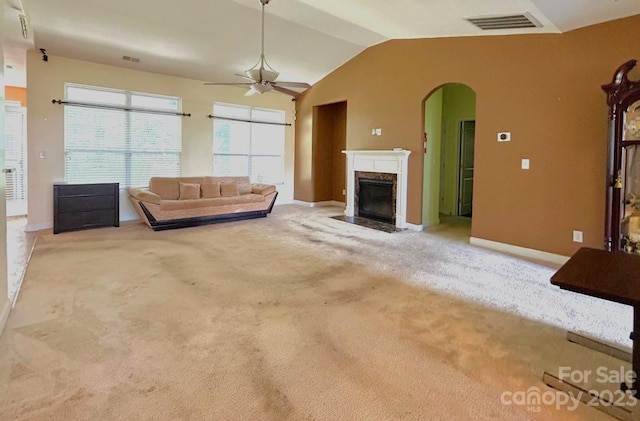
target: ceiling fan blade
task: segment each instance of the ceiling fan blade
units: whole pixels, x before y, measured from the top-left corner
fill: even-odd
[[[293,82],[284,82],[278,81],[273,83],[275,85],[283,87],[307,89],[311,87],[311,85],[307,83]]]
[[[212,86],[248,86],[253,84],[251,83],[217,83],[207,82],[203,84],[205,85]]]
[[[250,81],[253,82],[258,82],[245,75],[241,74],[235,73],[235,76],[237,76]]]
[[[273,89],[274,90],[278,92],[295,97],[301,93],[295,91],[278,86],[274,84],[271,85]]]
[[[252,96],[256,94],[258,92],[254,91],[256,90],[250,89],[243,95],[246,96]]]

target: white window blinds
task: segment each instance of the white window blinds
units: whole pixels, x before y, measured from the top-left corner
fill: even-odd
[[[181,134],[181,117],[178,116],[76,106],[65,106],[64,130],[65,146],[65,181],[70,183],[119,182],[121,187],[145,187],[152,176],[180,176]],[[139,107],[152,110],[179,112],[180,107],[179,98],[66,84],[66,100],[101,105],[123,107]]]
[[[24,137],[25,127],[25,113],[20,107],[7,105],[5,113],[5,159],[6,197],[6,201],[22,201],[26,200],[26,190],[25,141]]]
[[[252,182],[275,184],[283,184],[284,178],[285,125],[262,124],[257,122],[234,121],[215,118],[213,122],[213,173],[217,176],[237,176],[246,175],[250,176]],[[213,114],[217,117],[221,117],[277,123],[285,123],[285,112],[280,110],[262,109],[238,105],[215,103],[213,109]]]

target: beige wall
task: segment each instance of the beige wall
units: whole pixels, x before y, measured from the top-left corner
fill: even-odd
[[[333,105],[333,131],[332,135],[333,139],[332,174],[332,200],[339,202],[346,202],[345,194],[342,192],[346,190],[346,156],[342,152],[346,147],[347,106],[347,102],[342,102]]]
[[[7,262],[6,225],[6,200],[0,200],[0,333],[2,332],[11,307],[8,297]],[[0,111],[0,142],[0,160],[4,169],[5,154],[4,117],[5,101],[4,94],[5,90],[4,67],[4,54],[3,50],[4,40],[2,32],[2,28],[0,28]],[[5,178],[3,175],[0,179],[0,197],[5,198]]]
[[[208,175],[212,173],[212,120],[205,117],[211,113],[214,101],[225,102],[277,109],[286,111],[286,121],[293,123],[293,104],[290,97],[272,93],[245,98],[243,88],[203,86],[204,82],[108,66],[49,55],[49,62],[42,62],[39,53],[32,51],[27,55],[28,81],[28,156],[29,164],[28,187],[28,223],[30,229],[42,229],[52,225],[52,183],[64,181],[64,132],[63,127],[64,107],[52,104],[51,99],[64,99],[64,87],[66,82],[176,96],[182,98],[182,111],[191,113],[192,117],[182,119],[182,175]],[[294,127],[288,127],[286,131],[285,184],[278,186],[279,193],[278,204],[292,202],[293,196]],[[138,219],[123,190],[121,194],[121,220]],[[46,159],[39,159],[40,152],[46,152]]]
[[[572,230],[584,230],[584,246],[602,247],[603,239],[607,129],[607,106],[600,85],[610,82],[614,71],[623,62],[638,56],[640,15],[562,34],[403,40],[390,41],[368,49],[318,83],[297,100],[296,167],[295,194],[297,199],[313,201],[316,196],[310,152],[313,141],[313,106],[345,100],[349,103],[347,149],[388,149],[402,147],[412,151],[409,161],[408,223],[420,224],[422,217],[423,158],[422,154],[423,102],[428,94],[445,83],[464,83],[477,94],[473,236],[504,243],[570,256],[581,245],[572,242]],[[496,136],[499,131],[512,131],[513,140],[509,143],[497,143]],[[371,127],[383,127],[383,137],[371,137]],[[531,170],[520,169],[521,158],[531,159]]]

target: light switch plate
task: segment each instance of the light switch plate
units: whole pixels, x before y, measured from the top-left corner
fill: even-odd
[[[526,170],[530,169],[530,160],[528,159],[522,159],[521,166],[522,169]]]
[[[573,241],[577,243],[582,243],[583,241],[583,232],[581,231],[574,230],[573,233]]]
[[[375,128],[375,132],[377,136],[381,136],[382,134],[382,130],[381,128],[377,128],[376,130]]]

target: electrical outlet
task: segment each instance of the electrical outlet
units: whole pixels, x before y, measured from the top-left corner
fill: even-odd
[[[573,242],[580,243],[584,242],[583,241],[583,232],[581,231],[574,230],[573,233]]]
[[[372,130],[372,136],[376,136],[376,130],[374,127]]]
[[[521,164],[521,168],[525,170],[529,170],[530,168],[530,160],[528,159],[522,159]]]
[[[39,158],[42,159],[46,159],[47,153],[46,155],[46,151],[43,151],[39,152]]]
[[[342,195],[345,196],[346,195],[346,191],[344,188],[342,191]]]

